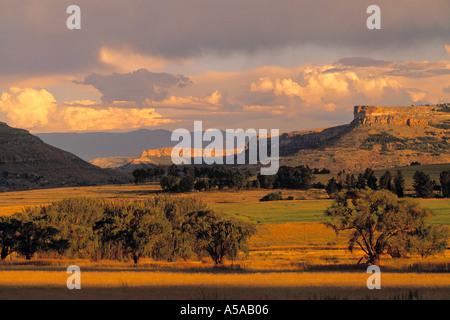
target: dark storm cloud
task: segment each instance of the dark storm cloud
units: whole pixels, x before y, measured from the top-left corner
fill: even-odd
[[[154,73],[144,69],[140,69],[131,73],[122,74],[116,73],[109,75],[102,75],[95,73],[88,75],[83,82],[73,81],[78,84],[92,85],[103,94],[102,99],[103,103],[112,103],[115,101],[131,101],[141,105],[147,98],[156,101],[160,101],[166,98],[170,87],[178,87],[182,88],[191,83],[190,79],[181,75],[174,75],[166,73]]]
[[[400,76],[412,78],[422,78],[433,77],[441,75],[446,75],[450,74],[450,70],[445,62],[426,62],[421,62],[413,63],[413,62],[402,64],[396,64],[393,70],[386,72],[386,75]]]
[[[235,53],[250,54],[292,46],[313,45],[331,50],[335,48],[344,48],[365,53],[374,51],[383,52],[388,56],[402,49],[411,48],[411,55],[431,40],[442,44],[448,41],[450,1],[444,0],[421,1],[417,0],[376,1],[382,11],[382,29],[375,31],[366,29],[366,8],[373,2],[356,0],[305,0],[301,1],[283,0],[205,0],[99,1],[77,0],[82,16],[81,30],[66,30],[66,9],[74,1],[50,0],[43,1],[30,0],[26,1],[0,1],[0,69],[3,75],[12,74],[38,74],[82,72],[102,66],[98,58],[99,49],[104,46],[119,48],[126,46],[143,54],[168,58],[198,58],[209,53],[224,55]]]
[[[361,67],[378,67],[387,66],[391,64],[393,62],[388,61],[371,59],[372,58],[360,57],[353,57],[351,58],[343,58],[337,61],[337,64],[344,65],[342,66]]]

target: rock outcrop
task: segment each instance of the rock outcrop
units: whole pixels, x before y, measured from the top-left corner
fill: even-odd
[[[428,121],[424,119],[420,119],[412,117],[408,115],[393,108],[385,108],[377,106],[354,106],[354,119],[352,123],[356,125],[361,124],[384,124],[398,126],[407,126],[411,127],[416,126],[421,126],[428,125]],[[404,111],[405,107],[401,110]],[[416,107],[410,107],[412,109]]]

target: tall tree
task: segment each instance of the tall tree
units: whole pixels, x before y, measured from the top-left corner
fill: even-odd
[[[393,181],[394,191],[399,198],[404,197],[405,183],[404,177],[403,176],[401,170],[398,170],[396,175],[394,176]]]
[[[256,229],[250,224],[231,219],[225,219],[211,211],[199,211],[191,214],[191,220],[190,225],[195,226],[194,232],[198,240],[197,246],[197,250],[203,250],[207,252],[216,264],[220,265],[224,263],[226,257],[232,260],[236,258],[239,252],[248,250],[248,238],[255,233]]]
[[[16,252],[24,256],[28,260],[30,260],[36,252],[44,252],[53,250],[64,251],[68,246],[68,241],[65,239],[58,239],[57,237],[59,230],[49,224],[45,216],[35,215],[37,216],[29,215],[18,215],[18,222],[15,249]]]
[[[429,175],[422,171],[417,170],[419,171],[416,171],[413,177],[414,182],[413,183],[413,187],[416,193],[416,196],[422,198],[428,198],[432,196],[434,187],[434,184]]]
[[[332,196],[337,192],[343,189],[343,187],[341,183],[338,183],[334,177],[333,177],[329,179],[329,180],[326,187],[326,191],[329,196]]]
[[[421,208],[417,203],[410,200],[399,200],[396,195],[386,190],[375,191],[371,190],[363,190],[356,193],[355,199],[348,199],[346,192],[341,192],[337,194],[332,206],[327,209],[325,214],[332,219],[325,224],[337,233],[346,230],[352,231],[349,241],[349,250],[352,251],[356,245],[365,253],[366,262],[378,264],[382,255],[390,252],[395,248],[396,256],[411,250],[411,239],[420,242],[424,240],[416,235],[428,225],[427,220],[432,216],[432,212],[428,209]],[[437,232],[434,236],[442,238]],[[406,238],[410,241],[400,241]],[[434,246],[430,250],[438,249]]]
[[[442,196],[447,198],[450,197],[450,171],[444,171],[440,173],[440,181]]]
[[[372,189],[373,190],[377,190],[378,188],[377,182],[378,182],[374,172],[371,168],[367,168],[364,173],[364,177],[368,187]]]
[[[366,187],[366,180],[364,176],[364,174],[360,173],[359,172],[357,179],[356,188],[359,189],[365,189]]]
[[[11,217],[0,216],[0,251],[1,249],[0,256],[2,261],[10,254],[16,250],[17,238],[17,233],[19,229],[20,225],[20,221]]]
[[[390,172],[388,171],[387,171],[380,177],[379,182],[379,189],[383,189],[391,191],[395,190],[392,184],[392,176]]]
[[[153,247],[159,238],[163,236],[167,223],[157,212],[138,203],[112,203],[106,208],[104,217],[95,224],[94,229],[99,234],[102,244],[105,245],[113,243],[116,247],[120,247],[123,251],[125,255],[129,257],[137,264],[142,257],[150,255]]]

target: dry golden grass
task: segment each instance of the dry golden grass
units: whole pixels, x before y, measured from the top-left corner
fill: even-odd
[[[364,272],[337,272],[317,273],[309,272],[299,273],[295,272],[241,273],[217,273],[156,272],[152,271],[140,272],[105,272],[81,271],[81,290],[67,290],[66,285],[68,274],[62,271],[0,271],[0,298],[4,299],[20,297],[30,299],[52,298],[57,299],[77,298],[164,299],[327,299],[393,299],[397,298],[446,299],[450,291],[450,274],[410,273],[381,273],[381,290],[368,290],[365,284],[369,275]]]
[[[329,200],[283,201],[264,205],[258,201],[268,190],[238,192],[230,191],[189,194],[207,203],[217,211],[253,221],[261,220],[269,223],[257,223],[257,233],[250,239],[250,251],[248,255],[241,255],[233,263],[241,268],[225,270],[214,268],[209,258],[203,261],[162,262],[143,259],[137,267],[132,262],[43,259],[28,262],[13,256],[0,263],[0,298],[53,299],[69,299],[73,298],[100,299],[106,298],[119,299],[326,299],[446,299],[450,298],[449,249],[443,255],[424,259],[413,257],[400,259],[382,258],[382,290],[367,290],[366,285],[367,275],[363,267],[356,269],[348,267],[357,263],[362,254],[359,249],[351,253],[347,250],[347,236],[344,232],[338,236],[319,222],[292,222],[281,216],[278,220],[267,220],[266,213],[278,217],[279,213],[289,215],[311,209],[308,219],[314,219],[320,207]],[[0,193],[0,215],[8,215],[20,211],[24,206],[44,204],[70,197],[90,197],[142,199],[160,190],[157,184],[69,188]],[[77,292],[66,288],[66,266],[77,263],[82,269],[82,289]],[[314,197],[323,198],[321,193],[314,194],[302,191],[293,191],[282,196],[294,195],[297,200]],[[256,213],[262,206],[266,207],[266,212]],[[271,206],[277,205],[276,211],[271,213]],[[417,269],[428,273],[416,273]],[[429,273],[436,270],[441,273]],[[327,272],[311,272],[321,270]]]
[[[81,276],[82,287],[116,287],[163,286],[187,286],[191,285],[224,286],[271,287],[324,286],[329,288],[342,287],[366,288],[366,281],[369,275],[364,272],[272,272],[238,273],[219,273],[197,272],[175,272],[141,271],[110,271],[106,272],[82,271]],[[61,271],[0,271],[0,286],[65,286],[68,275],[63,268]],[[414,286],[421,287],[450,288],[450,274],[420,273],[382,273],[382,283],[385,288]]]

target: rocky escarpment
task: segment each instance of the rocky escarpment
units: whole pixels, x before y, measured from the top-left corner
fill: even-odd
[[[328,142],[352,130],[353,125],[343,125],[329,128],[300,131],[285,133],[280,136],[279,144],[280,146],[280,156],[287,156],[295,153],[300,150],[305,149],[310,149],[319,148],[323,146]]]
[[[421,126],[428,125],[428,121],[424,119],[420,119],[409,115],[407,111],[407,107],[402,108],[401,111],[397,108],[385,108],[377,106],[354,106],[354,119],[351,123],[355,125],[362,124],[383,124],[399,126],[407,126],[411,127],[416,126]],[[416,111],[418,107],[410,107],[412,111]]]

